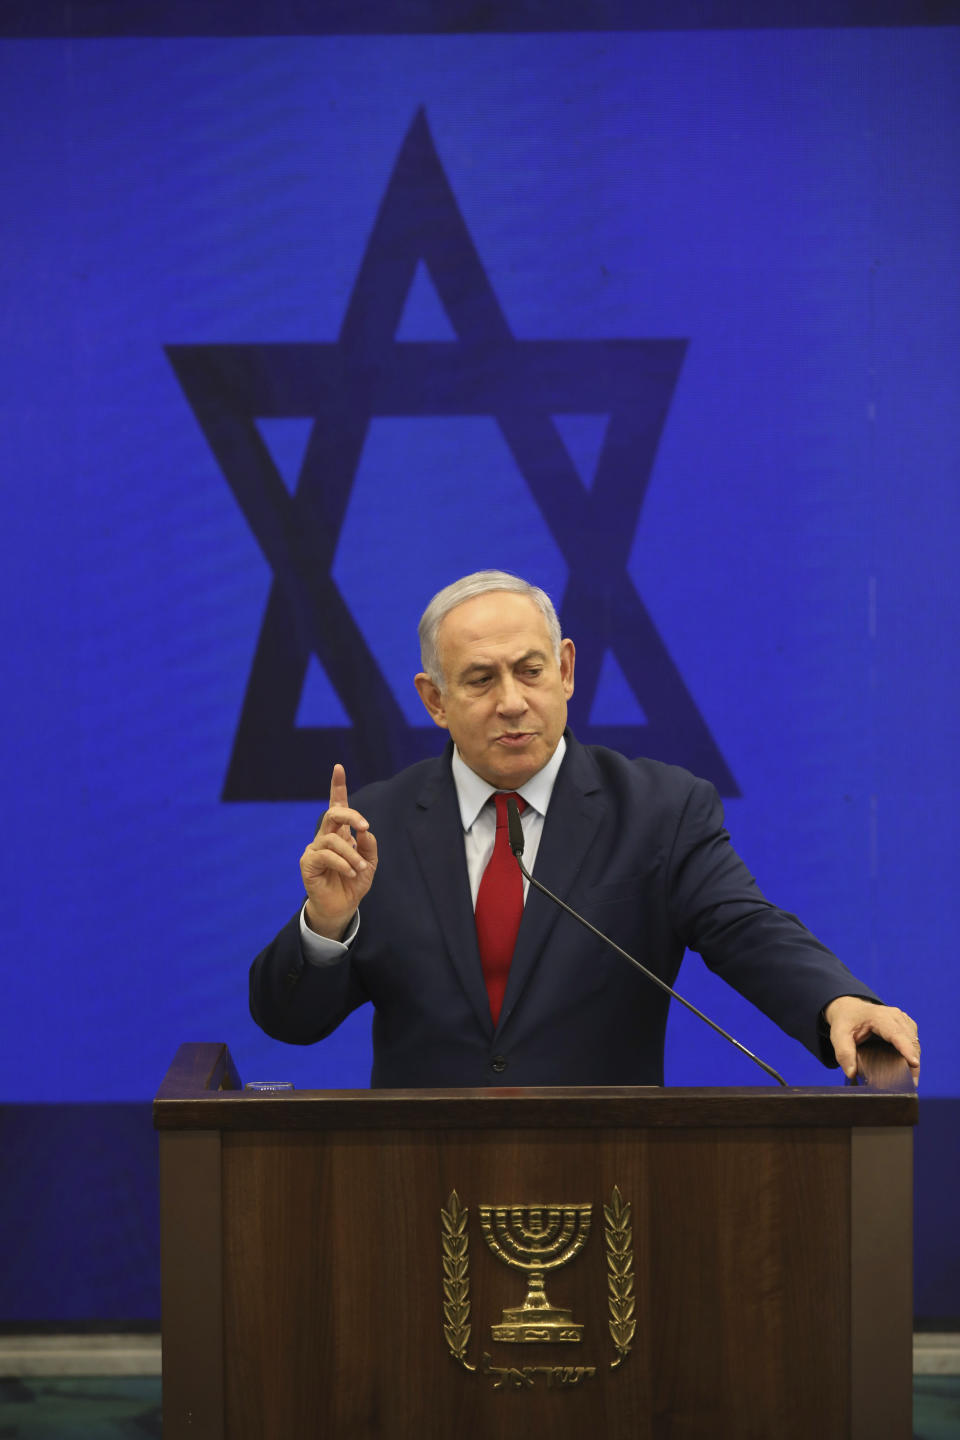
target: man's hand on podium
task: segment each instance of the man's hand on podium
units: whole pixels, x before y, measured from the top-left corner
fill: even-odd
[[[898,1008],[881,1005],[855,996],[839,996],[824,1008],[824,1018],[830,1030],[830,1039],[839,1065],[850,1080],[855,1079],[858,1071],[857,1047],[872,1035],[889,1043],[903,1058],[909,1068],[914,1086],[918,1085],[920,1069],[920,1049],[917,1026],[911,1017]]]
[[[304,914],[309,929],[329,939],[340,940],[363,898],[370,889],[377,865],[377,844],[366,819],[357,811],[349,807],[344,766],[336,764],[332,772],[329,807],[322,819],[314,839],[301,856],[300,867],[307,898]]]

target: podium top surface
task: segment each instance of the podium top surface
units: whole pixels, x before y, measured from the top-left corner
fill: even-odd
[[[916,1092],[885,1092],[839,1085],[799,1088],[565,1087],[408,1090],[305,1090],[276,1093],[243,1091],[227,1047],[219,1043],[181,1045],[154,1100],[154,1123],[161,1130],[216,1130],[527,1129],[628,1128],[633,1129],[726,1128],[849,1128],[868,1126],[909,1126],[916,1123],[918,1106]]]

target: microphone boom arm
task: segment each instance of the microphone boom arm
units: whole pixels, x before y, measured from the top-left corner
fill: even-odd
[[[637,969],[649,980],[695,1015],[783,1087],[789,1088],[782,1076],[666,983],[543,885],[529,872],[522,860],[524,841],[519,811],[515,800],[511,798],[507,801],[510,846],[524,877],[532,886],[551,900],[592,934],[601,940]]]

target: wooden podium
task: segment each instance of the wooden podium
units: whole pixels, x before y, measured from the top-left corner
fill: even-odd
[[[911,1436],[911,1223],[913,1095],[846,1089],[562,1089],[244,1093],[224,1045],[182,1045],[154,1102],[160,1138],[163,1289],[163,1407],[165,1440],[415,1440],[645,1440],[802,1440]]]

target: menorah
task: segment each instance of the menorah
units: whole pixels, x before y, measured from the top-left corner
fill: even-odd
[[[584,1326],[573,1321],[572,1311],[551,1306],[545,1291],[544,1274],[568,1263],[583,1249],[590,1231],[592,1205],[478,1206],[484,1240],[492,1252],[507,1265],[528,1272],[528,1290],[522,1306],[502,1310],[502,1323],[490,1326],[494,1341],[520,1342],[551,1341],[580,1342]]]

